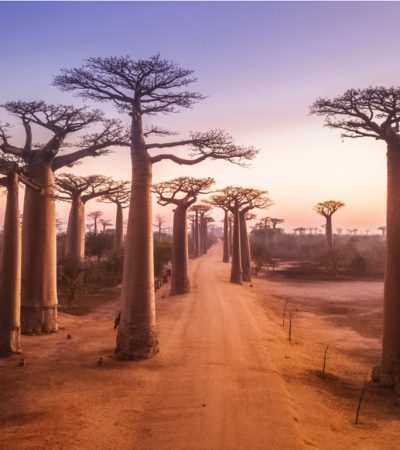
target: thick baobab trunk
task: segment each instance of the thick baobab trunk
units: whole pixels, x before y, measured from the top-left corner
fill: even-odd
[[[121,204],[117,202],[116,207],[117,205],[116,218],[115,234],[114,241],[114,250],[118,251],[123,249],[123,209]]]
[[[247,226],[246,222],[245,213],[239,213],[240,225],[240,241],[241,251],[242,273],[242,277],[243,281],[250,282],[251,280],[251,260],[249,239],[247,231]]]
[[[80,260],[84,259],[85,251],[85,212],[84,203],[79,195],[73,197],[68,221],[65,250],[65,257]]]
[[[191,223],[191,256],[193,257],[195,254],[195,229],[194,220],[192,220]]]
[[[43,188],[43,192],[40,193],[28,186],[26,188],[23,213],[22,236],[22,275],[21,298],[21,325],[23,334],[37,334],[57,331],[57,307],[56,260],[56,223],[54,185],[54,174],[50,166],[46,164],[37,164],[29,166],[28,173],[30,178]]]
[[[182,206],[177,206],[174,211],[173,226],[173,237],[172,260],[171,289],[171,295],[183,294],[189,292],[190,288],[188,274],[188,250],[187,229],[186,208]]]
[[[130,208],[128,221],[127,238],[125,244],[125,250],[121,304],[121,312],[117,338],[116,354],[118,359],[136,359],[149,358],[159,351],[156,329],[153,247],[152,216],[151,194],[152,186],[152,164],[145,148],[143,137],[135,137],[140,141],[131,149],[132,163],[132,182]]]
[[[224,215],[224,224],[223,245],[223,262],[229,262],[229,258],[230,254],[229,249],[229,234],[228,227],[229,229],[228,219],[228,212],[229,211],[225,210]]]
[[[8,176],[6,181],[7,193],[7,197],[4,224],[3,243],[1,263],[0,305],[0,354],[8,354],[12,352],[20,352],[20,304],[21,282],[21,247],[20,224],[20,218],[18,194],[18,176],[14,173]]]
[[[242,269],[241,256],[240,233],[240,226],[239,211],[235,210],[233,214],[234,216],[233,232],[232,253],[231,273],[231,277],[230,281],[234,283],[242,284]]]
[[[381,370],[381,384],[388,386],[392,386],[396,384],[400,384],[400,275],[400,166],[400,145],[395,146],[388,146],[387,161],[387,217],[386,238],[387,242],[386,247],[386,264],[384,288],[384,314],[382,359]]]
[[[194,228],[195,233],[194,248],[194,256],[197,257],[200,255],[200,244],[199,219],[199,215],[197,210],[195,211]]]
[[[205,216],[203,219],[203,254],[206,254],[208,251],[208,224],[207,219]]]
[[[232,223],[232,219],[230,218],[228,218],[228,229],[229,227],[228,233],[229,251],[229,255],[232,256],[233,246],[233,240]]]
[[[327,250],[330,254],[333,250],[333,244],[332,225],[332,216],[330,215],[328,216],[326,216],[326,240]]]

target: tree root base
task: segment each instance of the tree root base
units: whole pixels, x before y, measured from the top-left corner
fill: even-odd
[[[20,345],[20,327],[16,327],[11,330],[9,334],[4,334],[0,335],[0,356],[6,356],[17,353],[17,354],[22,352]]]
[[[50,307],[41,307],[21,306],[21,332],[25,335],[39,335],[45,333],[53,333],[58,330],[57,313],[57,305]]]
[[[154,327],[140,327],[124,324],[120,324],[117,337],[116,356],[117,360],[133,360],[148,359],[159,353],[159,346],[156,331]]]

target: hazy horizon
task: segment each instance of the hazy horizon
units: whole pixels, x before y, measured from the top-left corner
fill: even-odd
[[[3,19],[0,40],[5,43],[0,73],[1,87],[0,101],[41,99],[52,102],[81,104],[81,100],[71,95],[59,92],[50,82],[62,67],[79,66],[89,56],[130,55],[134,57],[147,57],[158,53],[186,68],[193,69],[198,81],[192,88],[208,97],[192,109],[176,114],[154,117],[151,122],[178,131],[184,136],[191,130],[223,129],[232,134],[238,143],[260,147],[260,153],[247,170],[222,161],[210,161],[194,166],[178,166],[169,162],[157,164],[153,170],[155,183],[182,175],[214,176],[217,186],[238,185],[268,190],[275,205],[267,211],[256,212],[259,217],[271,216],[285,219],[284,228],[288,231],[300,226],[319,227],[325,221],[311,209],[317,202],[330,199],[343,200],[347,205],[334,216],[334,228],[359,228],[359,232],[369,229],[371,234],[379,232],[375,229],[385,223],[386,193],[386,151],[384,143],[372,139],[340,140],[340,131],[324,129],[322,118],[308,116],[308,107],[320,96],[334,96],[348,89],[373,85],[400,85],[400,61],[393,57],[394,43],[400,36],[397,21],[400,5],[395,3],[189,3],[109,3],[0,3],[0,13]],[[111,155],[94,159],[85,159],[82,164],[67,170],[77,174],[99,173],[121,179],[130,179],[130,157],[128,149],[118,149]],[[87,206],[87,212],[102,208],[106,218],[114,219],[114,207],[92,201]],[[122,117],[110,104],[92,104],[111,117]],[[21,127],[0,110],[0,119],[15,124],[15,142],[22,138]],[[165,215],[172,224],[171,208],[163,208],[154,202],[154,214]],[[69,206],[61,202],[58,207],[59,216],[66,221]],[[0,219],[2,224],[4,211],[4,197],[0,197]],[[376,31],[376,23],[384,23],[385,30]],[[215,212],[215,219],[221,218],[221,212]]]

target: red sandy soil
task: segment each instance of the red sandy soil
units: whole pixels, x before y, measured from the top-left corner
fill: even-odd
[[[157,309],[161,352],[151,360],[131,362],[116,361],[112,355],[116,337],[112,326],[118,302],[113,300],[83,318],[60,313],[60,326],[66,328],[54,335],[22,338],[26,367],[18,367],[19,355],[0,360],[0,449],[137,449],[206,450],[298,449],[310,447],[325,449],[398,449],[400,436],[400,408],[396,407],[390,391],[369,387],[361,410],[360,425],[353,424],[358,394],[364,375],[377,360],[379,348],[375,315],[380,315],[380,285],[375,286],[369,302],[362,303],[360,285],[355,292],[347,285],[348,300],[332,298],[340,283],[330,285],[256,279],[251,287],[234,285],[229,282],[229,265],[221,262],[221,245],[217,245],[201,258],[191,262],[192,292],[187,295],[170,297],[166,286],[158,292]],[[293,311],[292,341],[288,341],[288,326],[282,327],[282,312],[285,298],[289,298],[288,309]],[[321,343],[330,343],[326,379],[320,377],[323,349]],[[369,323],[374,323],[373,336],[369,337]],[[96,362],[101,355],[105,365],[99,367]],[[374,315],[361,317],[373,307]]]

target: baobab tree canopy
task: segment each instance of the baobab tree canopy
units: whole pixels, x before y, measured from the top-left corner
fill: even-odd
[[[400,109],[400,87],[394,87],[388,88],[382,87],[370,87],[366,89],[349,89],[342,95],[332,99],[322,98],[318,99],[310,108],[310,113],[318,115],[325,116],[325,122],[326,126],[343,130],[342,137],[352,138],[367,137],[371,137],[389,142],[394,139],[397,143],[399,139]]]
[[[153,185],[153,192],[157,194],[158,198],[157,202],[161,205],[174,204],[178,204],[184,201],[188,201],[192,199],[196,200],[197,196],[201,194],[207,194],[210,188],[216,181],[212,178],[204,178],[180,177],[169,181],[158,183]]]
[[[54,85],[65,91],[76,91],[85,98],[100,101],[112,101],[122,112],[127,112],[138,119],[138,116],[175,112],[178,107],[189,108],[204,97],[200,93],[182,90],[197,80],[192,75],[193,71],[180,68],[177,64],[161,58],[157,55],[145,60],[140,59],[136,60],[129,56],[104,58],[89,58],[81,68],[63,69],[61,74],[55,77]],[[171,160],[179,164],[195,164],[208,158],[221,159],[240,164],[244,161],[253,159],[257,152],[256,148],[235,145],[232,137],[220,130],[213,130],[206,132],[192,132],[189,139],[161,144],[160,143],[144,144],[146,150],[184,146],[188,146],[191,152],[192,159],[185,159],[172,154],[162,154],[156,155],[151,158],[152,163],[167,159]],[[134,129],[145,137],[151,135],[166,135],[172,134],[159,127],[151,127],[145,132],[141,124],[136,121]]]
[[[336,211],[345,206],[345,203],[340,201],[332,200],[327,200],[329,201],[320,202],[316,204],[313,208],[317,213],[325,217],[328,217],[333,215]]]
[[[51,161],[53,170],[72,164],[87,156],[99,156],[108,152],[111,145],[126,145],[128,136],[119,120],[106,120],[100,110],[90,110],[86,107],[79,108],[71,105],[54,105],[41,101],[26,102],[22,101],[13,101],[0,106],[12,115],[20,119],[25,131],[25,142],[23,147],[16,147],[9,142],[9,137],[4,126],[0,126],[0,148],[5,153],[11,154],[24,160],[29,164],[39,162],[38,160]],[[102,130],[83,135],[78,142],[74,143],[75,151],[66,153],[58,156],[60,150],[67,150],[72,146],[65,144],[65,139],[69,134],[78,132],[93,124],[102,124]],[[51,132],[52,136],[45,144],[33,143],[33,124]]]
[[[73,197],[76,195],[80,195],[81,199],[84,203],[93,198],[100,197],[106,195],[111,195],[119,193],[122,187],[120,182],[116,182],[113,178],[100,175],[79,176],[69,173],[61,173],[56,178],[56,182],[57,188],[60,194],[59,198],[64,199],[63,195],[66,195],[68,199]]]

